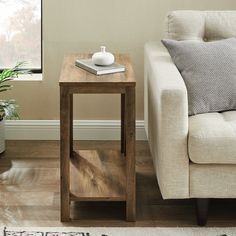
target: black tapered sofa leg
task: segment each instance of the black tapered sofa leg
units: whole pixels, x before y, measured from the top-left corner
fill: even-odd
[[[197,224],[200,226],[205,226],[207,222],[208,211],[209,199],[207,198],[199,198],[197,199],[196,200],[196,210],[197,220]]]

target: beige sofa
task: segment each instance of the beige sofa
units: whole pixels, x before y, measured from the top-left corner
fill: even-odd
[[[207,199],[212,198],[236,198],[236,111],[231,111],[220,113],[210,113],[197,115],[188,117],[188,107],[187,92],[185,84],[180,74],[167,51],[159,42],[150,42],[145,45],[145,82],[144,86],[145,94],[145,127],[155,167],[157,177],[163,199],[175,199],[196,198],[198,208],[198,223],[202,225],[206,223],[207,203]],[[176,11],[169,14],[166,21],[165,38],[180,40],[188,40],[211,41],[231,37],[236,37],[236,11]]]

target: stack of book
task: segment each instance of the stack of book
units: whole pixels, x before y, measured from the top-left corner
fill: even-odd
[[[79,67],[96,75],[102,75],[114,73],[124,72],[125,70],[125,66],[117,63],[113,63],[112,65],[106,66],[101,66],[95,65],[92,61],[92,59],[79,59],[75,61],[75,65]]]

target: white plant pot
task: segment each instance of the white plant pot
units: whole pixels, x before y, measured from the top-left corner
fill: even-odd
[[[5,150],[5,123],[4,119],[0,121],[0,153],[3,153]]]

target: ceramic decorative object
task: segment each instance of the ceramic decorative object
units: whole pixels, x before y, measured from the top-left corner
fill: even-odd
[[[101,51],[93,54],[92,59],[92,60],[95,65],[104,66],[108,66],[114,63],[114,55],[112,53],[106,52],[106,48],[105,46],[101,46]]]
[[[5,150],[5,124],[4,124],[5,122],[3,118],[0,122],[0,154],[4,152]]]

